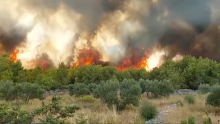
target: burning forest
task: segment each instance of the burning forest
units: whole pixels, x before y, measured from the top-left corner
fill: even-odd
[[[20,59],[24,68],[33,68],[40,64],[44,69],[46,66],[57,67],[62,61],[68,66],[77,66],[94,64],[103,65],[114,65],[118,70],[123,70],[131,67],[136,69],[143,68],[150,70],[162,64],[165,58],[176,60],[188,54],[198,57],[200,56],[205,57],[219,61],[220,45],[218,45],[220,41],[220,25],[219,27],[220,17],[219,0],[45,0],[6,0],[1,2],[0,9],[0,48],[1,52],[10,52],[10,59],[15,62]]]

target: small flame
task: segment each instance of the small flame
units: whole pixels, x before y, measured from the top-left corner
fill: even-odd
[[[18,50],[13,50],[8,59],[13,62],[16,63],[18,61],[17,56],[19,52]]]

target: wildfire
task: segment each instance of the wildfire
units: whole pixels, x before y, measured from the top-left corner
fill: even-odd
[[[48,67],[48,61],[44,60],[40,61],[40,68],[44,70],[45,69]]]
[[[131,67],[131,68],[138,69],[143,68],[147,70],[145,71],[151,71],[153,68],[158,67],[163,63],[163,58],[165,54],[166,53],[162,50],[163,51],[153,50],[152,54],[151,52],[146,52],[144,56],[139,60],[136,59],[135,54],[134,54],[132,58],[128,58],[123,61],[122,62],[117,68],[119,70],[124,70]]]
[[[97,50],[93,49],[83,48],[85,49],[81,49],[78,54],[77,60],[74,64],[74,67],[85,65],[90,65],[94,63],[95,64],[97,64],[99,62],[100,56],[99,52]]]
[[[165,55],[165,52],[163,51],[154,50],[145,52],[142,56],[138,56],[140,55],[137,53],[141,53],[140,51],[144,51],[143,49],[139,49],[141,50],[139,51],[133,51],[130,47],[128,51],[132,54],[131,55],[126,57],[116,66],[117,68],[117,70],[125,70],[129,68],[138,69],[144,68],[147,71],[151,71],[153,68],[158,67],[162,64],[163,60],[163,56]],[[83,65],[87,65],[96,64],[96,65],[100,64],[105,66],[110,64],[106,62],[102,62],[100,59],[100,55],[98,51],[92,48],[88,49],[89,48],[83,48],[85,49],[81,49],[78,54],[77,60],[73,65],[73,67],[78,67]]]
[[[148,65],[147,64],[146,58],[143,57],[140,61],[134,64],[132,64],[134,61],[133,62],[131,58],[128,58],[122,61],[122,63],[116,68],[119,70],[124,70],[130,68],[138,69],[143,68],[145,68],[147,70]]]
[[[16,63],[18,61],[17,56],[19,52],[18,50],[13,50],[8,59],[13,62]]]
[[[128,50],[131,55],[126,57],[117,67],[118,70],[124,70],[128,68],[132,68],[136,69],[145,68],[147,71],[148,69],[147,70],[148,67],[147,60],[146,60],[148,57],[150,53],[149,51],[144,52],[144,50],[143,49],[139,49],[139,51],[135,51],[131,48],[128,49],[130,50]],[[139,55],[141,52],[142,56]]]

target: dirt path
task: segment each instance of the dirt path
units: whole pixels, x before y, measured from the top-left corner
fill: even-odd
[[[163,119],[164,121],[164,116],[169,113],[172,109],[176,108],[177,104],[170,104],[165,107],[165,108],[158,112],[158,114],[156,118],[145,122],[145,124],[164,124]]]

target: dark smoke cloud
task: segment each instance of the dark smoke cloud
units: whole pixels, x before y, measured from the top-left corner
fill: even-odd
[[[171,58],[177,54],[191,54],[197,56],[201,56],[208,57],[213,59],[220,60],[216,53],[220,53],[219,49],[220,45],[219,30],[217,22],[220,21],[220,12],[218,12],[220,4],[219,0],[158,0],[158,3],[153,4],[151,0],[20,0],[20,4],[24,4],[24,6],[37,13],[41,16],[46,16],[53,13],[62,5],[68,6],[68,11],[73,11],[80,14],[82,18],[78,25],[83,26],[81,28],[92,35],[99,29],[99,26],[103,24],[110,28],[114,22],[110,17],[112,17],[116,11],[129,14],[125,21],[120,22],[115,28],[114,36],[120,40],[120,44],[127,50],[125,53],[125,58],[134,57],[133,51],[138,52],[134,55],[138,59],[144,56],[146,50],[151,48],[155,45],[159,45],[160,47],[169,49],[169,56]],[[0,26],[0,41],[4,48],[9,51],[20,44],[25,41],[28,31],[28,30],[21,31],[21,29],[14,26],[14,19],[12,19],[12,26],[6,30]],[[132,3],[141,3],[140,6],[128,8],[128,3]],[[137,25],[133,23],[140,25],[140,29],[137,29]],[[1,16],[0,14],[0,21],[2,21]],[[130,24],[130,27],[125,24]],[[131,47],[132,51],[129,51]],[[121,59],[125,59],[122,56]]]
[[[218,24],[211,24],[214,23],[211,17],[214,13],[212,11],[216,7],[212,7],[213,3],[217,4],[215,0],[161,0],[158,6],[163,7],[169,13],[162,19],[169,20],[165,23],[165,27],[162,27],[163,33],[157,35],[159,44],[163,47],[168,47],[170,52],[168,56],[172,57],[179,53],[184,55],[189,54],[197,56],[208,57],[216,60],[220,60],[220,57],[215,54],[216,52],[219,53],[219,43],[220,41],[218,37],[219,33]],[[152,27],[155,28],[160,29],[160,27]],[[158,12],[161,13],[163,12]]]
[[[211,24],[206,30],[203,34],[199,35],[195,40],[194,46],[191,52],[191,53],[197,57],[201,57],[199,56],[205,57],[212,58],[212,59],[220,61],[220,56],[219,58],[220,50],[220,29],[219,24]]]
[[[219,36],[219,29],[217,24],[213,25],[216,22],[220,22],[220,15],[217,11],[220,4],[219,0],[158,0],[158,4],[150,4],[148,11],[144,13],[141,11],[133,12],[136,14],[131,16],[131,20],[138,20],[146,30],[139,32],[136,34],[132,34],[123,39],[122,42],[125,42],[127,49],[132,48],[137,51],[142,48],[145,49],[150,48],[154,45],[157,44],[163,48],[168,48],[169,53],[168,57],[172,58],[173,57],[178,54],[182,54],[184,55],[189,54],[197,56],[208,57],[220,61],[220,57],[215,54],[216,52],[219,53],[220,45],[219,46],[220,39],[216,36]],[[127,50],[125,58],[133,54],[128,50]],[[144,52],[139,52],[139,59],[143,56]],[[121,31],[119,30],[118,34],[120,38]]]
[[[22,29],[18,29],[18,28],[11,29],[8,31],[3,31],[0,27],[0,42],[2,45],[4,49],[4,50],[9,51],[13,50],[16,46],[20,45],[25,41],[27,33],[27,31],[22,31]]]
[[[194,27],[198,32],[203,32],[205,28],[209,25],[211,18],[211,9],[210,4],[211,0],[162,0],[163,4],[167,5],[167,8],[171,13],[174,17],[175,19],[175,16],[185,21],[190,25]]]

